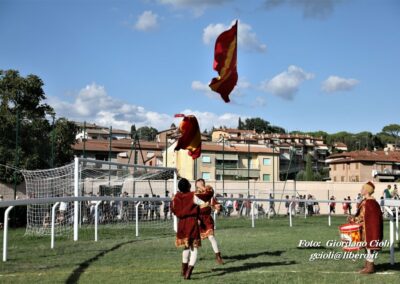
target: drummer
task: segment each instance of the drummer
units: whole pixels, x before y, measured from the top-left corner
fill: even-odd
[[[381,244],[383,237],[383,223],[382,214],[379,203],[375,199],[372,195],[374,193],[375,187],[372,182],[368,182],[363,185],[361,190],[361,194],[363,198],[362,202],[358,204],[357,211],[355,215],[349,217],[349,221],[357,223],[362,225],[361,241],[366,243],[366,247],[365,247],[367,254],[365,263],[363,269],[359,272],[362,274],[370,274],[375,272],[374,264],[374,260],[376,257],[375,252],[381,250]]]

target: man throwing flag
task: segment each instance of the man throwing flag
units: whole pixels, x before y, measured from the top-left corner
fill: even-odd
[[[216,239],[214,235],[214,221],[211,215],[212,211],[212,206],[216,211],[220,211],[221,206],[214,197],[214,189],[210,186],[206,186],[204,179],[198,179],[195,184],[196,186],[195,197],[197,197],[199,205],[204,203],[208,203],[209,205],[200,209],[199,217],[200,231],[200,236],[202,240],[208,238],[211,244],[216,257],[217,264],[224,264],[223,260],[220,253]]]

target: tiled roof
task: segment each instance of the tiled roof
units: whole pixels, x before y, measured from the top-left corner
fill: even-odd
[[[347,145],[341,142],[337,142],[332,145],[335,147],[340,147],[343,148],[341,147],[345,148],[343,147],[347,148]]]
[[[105,140],[86,140],[85,151],[97,151],[95,152],[109,151],[109,141]],[[119,140],[112,140],[111,147],[111,152],[118,152],[129,151],[131,148],[132,139],[121,139]],[[163,151],[165,148],[165,144],[161,143],[145,141],[140,141],[140,145],[143,150]],[[82,151],[84,147],[84,143],[80,141],[72,146],[73,150]]]
[[[247,145],[241,145],[235,144],[235,145],[228,146],[230,145],[225,145],[224,150],[226,152],[243,153],[247,153],[249,149]],[[217,152],[222,152],[222,144],[212,143],[203,143],[202,146],[202,151]],[[261,146],[250,145],[250,153],[268,153],[272,154],[273,150],[264,146],[259,147]],[[280,154],[277,152],[275,152],[275,154]]]
[[[359,161],[378,162],[400,162],[400,152],[396,151],[387,151],[389,152],[381,151],[368,151],[364,150],[362,151],[355,151],[344,153],[334,154],[328,157],[330,163],[334,163],[355,162]]]

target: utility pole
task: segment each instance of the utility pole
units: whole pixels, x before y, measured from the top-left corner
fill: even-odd
[[[166,131],[165,134],[165,167],[168,167],[168,131]],[[167,192],[168,184],[167,180],[165,180],[165,195],[167,198]]]
[[[53,113],[52,118],[52,129],[51,146],[51,160],[50,165],[52,169],[54,166],[54,151],[55,135],[55,116]]]
[[[111,159],[112,145],[112,126],[110,126],[109,135],[109,155],[108,159],[111,163]],[[111,171],[111,164],[109,164],[109,185],[110,187]]]
[[[86,141],[87,137],[86,130],[86,121],[84,121],[83,134],[83,158],[86,158]]]
[[[249,141],[247,141],[248,143],[248,167],[247,171],[248,179],[248,196],[249,198],[250,186],[250,157],[251,159],[250,152],[250,145]]]
[[[272,145],[273,153],[273,198],[275,198],[275,145]]]
[[[224,150],[225,142],[225,138],[223,134],[222,154],[222,184],[223,196],[224,194],[224,188],[225,190],[224,183],[225,168],[224,165],[224,154],[225,148]]]
[[[20,115],[19,110],[17,110],[16,121],[16,128],[15,149],[15,153],[14,172],[14,200],[16,199],[17,185],[17,174],[16,170],[19,166],[19,135],[20,119]]]

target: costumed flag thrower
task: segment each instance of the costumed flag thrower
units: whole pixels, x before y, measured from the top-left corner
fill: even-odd
[[[177,142],[177,146],[175,147],[175,151],[182,149],[188,150],[188,154],[193,158],[193,160],[198,158],[201,154],[201,135],[199,125],[196,117],[192,115],[176,114],[175,117],[184,117],[179,126],[178,129],[181,135]]]
[[[230,101],[229,96],[231,92],[234,88],[237,83],[238,79],[237,66],[237,30],[238,20],[229,30],[225,31],[219,35],[216,41],[215,46],[215,51],[214,58],[213,69],[218,72],[219,76],[215,78],[213,78],[209,86],[212,90],[220,94],[222,98],[226,103]]]

